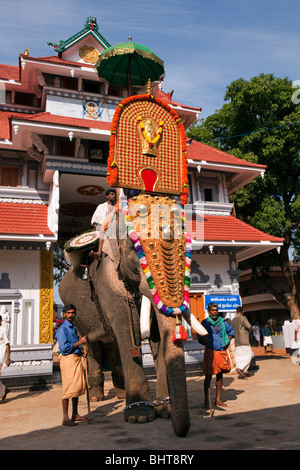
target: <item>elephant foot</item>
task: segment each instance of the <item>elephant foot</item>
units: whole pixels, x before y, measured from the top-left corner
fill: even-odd
[[[125,388],[124,377],[121,375],[112,372],[112,379],[113,385],[117,398],[122,399],[126,399],[126,393]]]
[[[91,403],[92,402],[104,401],[104,392],[103,387],[99,386],[91,386],[90,392],[89,394]]]
[[[127,405],[124,409],[124,420],[130,423],[144,423],[153,421],[155,417],[155,413],[154,404],[142,401]]]
[[[124,399],[122,400],[126,399],[126,393],[124,389],[121,389],[116,386],[114,386],[114,388],[116,395],[118,399]]]
[[[166,397],[162,398],[156,398],[153,402],[153,403],[156,413],[157,416],[163,418],[167,419],[170,418],[171,410],[170,401],[170,397]]]

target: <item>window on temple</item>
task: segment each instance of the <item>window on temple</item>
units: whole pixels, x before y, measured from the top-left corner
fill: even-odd
[[[61,87],[65,89],[78,90],[78,82],[77,78],[67,77],[61,77]]]
[[[41,102],[41,101],[36,95],[27,93],[15,92],[14,100],[14,104],[19,105],[34,107],[39,107]]]
[[[204,198],[205,202],[212,202],[213,200],[213,192],[211,188],[204,188]]]
[[[82,83],[82,91],[92,93],[99,94],[103,94],[103,84],[101,83],[89,80],[83,80]]]
[[[75,142],[74,140],[72,141],[65,139],[67,140],[57,140],[56,143],[56,154],[59,156],[75,157]]]
[[[121,95],[121,91],[120,87],[116,86],[109,86],[108,91],[108,95],[120,97]]]
[[[0,169],[0,176],[1,186],[8,186],[15,187],[19,186],[19,168],[11,167],[3,167],[1,168]]]
[[[90,161],[99,162],[106,162],[108,157],[109,149],[109,144],[108,142],[98,141],[89,141],[89,159]]]

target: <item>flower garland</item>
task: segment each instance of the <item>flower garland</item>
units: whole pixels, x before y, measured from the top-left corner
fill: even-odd
[[[118,176],[118,166],[114,159],[115,155],[115,150],[117,129],[120,116],[124,107],[136,101],[146,100],[155,102],[156,103],[168,111],[174,119],[179,129],[181,140],[182,161],[181,166],[182,186],[181,199],[181,203],[183,206],[188,203],[188,195],[189,191],[188,184],[188,174],[187,153],[186,136],[184,127],[178,114],[166,103],[150,94],[143,95],[136,95],[126,98],[120,103],[118,105],[115,111],[111,127],[111,137],[109,149],[109,155],[107,163],[107,181],[110,186],[114,186],[117,184]]]
[[[162,134],[163,125],[163,121],[160,121],[159,124],[159,128],[156,136],[153,140],[149,139],[147,132],[145,130],[143,123],[142,117],[140,116],[138,116],[137,121],[138,119],[139,126],[143,135],[144,139],[149,143],[150,148],[152,148],[154,144],[156,144]]]
[[[122,204],[123,214],[125,219],[125,223],[127,227],[127,232],[134,244],[139,260],[141,266],[145,275],[148,285],[155,303],[160,312],[168,316],[181,314],[186,311],[189,306],[190,275],[191,258],[192,248],[191,239],[189,235],[185,234],[186,240],[186,251],[185,270],[184,293],[184,300],[181,306],[175,308],[166,306],[161,300],[158,293],[146,259],[145,253],[139,240],[139,238],[132,225],[129,210],[128,201],[124,201]],[[182,221],[185,221],[184,211],[182,211]]]

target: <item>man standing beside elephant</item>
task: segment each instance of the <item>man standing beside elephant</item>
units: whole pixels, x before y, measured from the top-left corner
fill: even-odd
[[[208,317],[202,321],[202,324],[208,332],[208,336],[206,338],[206,346],[204,355],[203,372],[205,376],[204,387],[204,396],[205,394],[204,408],[207,409],[210,407],[209,398],[209,392],[212,375],[216,373],[216,396],[215,405],[223,407],[227,405],[222,402],[221,397],[223,382],[223,372],[230,372],[232,366],[230,360],[227,350],[231,339],[235,336],[232,326],[219,315],[217,304],[211,302],[208,306]],[[200,343],[203,337],[198,335],[198,339]]]
[[[87,340],[86,336],[79,339],[75,325],[73,324],[76,313],[76,309],[74,305],[70,304],[65,306],[63,310],[65,321],[59,328],[56,334],[61,355],[60,360],[60,364],[62,383],[62,398],[63,418],[62,425],[69,426],[74,426],[78,424],[74,421],[86,421],[88,420],[78,414],[78,398],[85,393],[85,389],[84,374],[81,361],[82,357],[81,345],[85,344]],[[68,413],[69,398],[72,398],[72,416],[70,420]]]

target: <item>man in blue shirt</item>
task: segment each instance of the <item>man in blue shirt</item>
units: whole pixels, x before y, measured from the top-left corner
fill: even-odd
[[[60,364],[62,383],[62,398],[63,418],[62,425],[69,426],[74,426],[78,424],[74,421],[86,421],[88,420],[78,414],[78,397],[85,393],[85,389],[84,374],[82,364],[82,355],[83,357],[81,346],[87,342],[86,336],[79,339],[76,328],[73,322],[76,314],[76,309],[74,305],[71,304],[64,307],[64,315],[65,321],[59,328],[56,334],[61,355],[60,358]],[[72,398],[72,415],[69,419],[68,410],[69,398]]]
[[[211,379],[213,374],[216,374],[216,398],[215,405],[223,407],[227,406],[222,402],[221,397],[223,382],[223,372],[230,372],[232,366],[230,360],[227,349],[231,340],[234,336],[234,331],[231,325],[220,316],[218,310],[218,305],[211,302],[208,306],[208,317],[202,321],[202,324],[208,333],[206,340],[203,367],[203,372],[205,376],[204,387],[204,396],[205,394],[204,408],[209,409],[209,392]],[[198,334],[198,340],[200,338]]]

